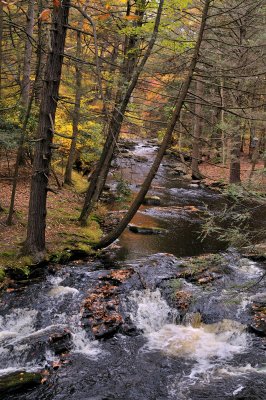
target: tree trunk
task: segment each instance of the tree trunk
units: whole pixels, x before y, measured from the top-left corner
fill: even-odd
[[[254,147],[252,155],[251,164],[252,164],[250,173],[249,178],[249,184],[251,184],[251,181],[253,177],[256,165],[259,159],[260,153],[260,148],[262,140],[263,135],[264,136],[265,132],[265,130],[262,135],[262,131],[260,134],[259,139],[256,144],[255,149]]]
[[[241,138],[242,140],[240,128],[239,130],[234,133],[231,143],[230,165],[230,170],[229,183],[232,184],[237,184],[241,183],[241,178],[240,173],[241,175],[240,160]]]
[[[2,98],[2,62],[3,38],[3,4],[0,0],[0,102]]]
[[[225,119],[224,116],[225,112],[224,110],[225,106],[224,91],[224,78],[221,78],[220,89],[221,107],[221,120],[220,118],[221,126],[221,130],[222,136],[221,134],[222,150],[222,164],[225,165],[226,163],[226,136],[224,126]]]
[[[192,162],[191,166],[192,170],[192,179],[202,179],[202,176],[199,170],[200,148],[200,141],[202,129],[202,108],[201,104],[200,104],[204,89],[204,84],[200,81],[196,81],[195,100],[196,102],[195,107],[194,130],[193,140],[192,155]]]
[[[24,56],[23,69],[23,73],[21,93],[21,100],[22,106],[26,108],[28,104],[29,100],[30,92],[30,80],[31,70],[32,48],[32,40],[34,25],[34,0],[28,0],[27,22],[25,31],[26,35],[26,38]]]
[[[185,172],[187,175],[188,171],[188,165],[186,161],[182,150],[183,132],[183,123],[182,125],[183,115],[182,110],[180,111],[179,124],[179,134],[178,143],[179,153],[180,159],[185,169]]]
[[[81,66],[78,60],[75,65],[76,77],[76,87],[75,100],[75,104],[73,112],[72,127],[72,133],[73,131],[70,149],[67,162],[64,179],[64,184],[72,184],[72,172],[73,164],[75,160],[76,147],[78,134],[78,128],[80,117],[80,108],[82,93],[82,75]],[[76,55],[77,61],[81,56],[82,49],[81,44],[81,33],[77,31],[77,46]]]
[[[21,161],[24,157],[24,144],[26,139],[27,127],[31,112],[31,110],[34,98],[39,75],[40,73],[40,62],[41,64],[40,53],[41,44],[42,43],[38,42],[37,55],[37,61],[36,66],[35,79],[33,85],[32,92],[27,105],[22,128],[21,133],[19,139],[18,148],[14,170],[12,189],[10,201],[8,217],[6,222],[9,227],[12,223],[14,209],[16,193],[17,185],[18,180],[19,168],[21,164]]]
[[[38,39],[38,43],[37,56],[40,61],[39,75],[38,75],[36,83],[35,98],[35,103],[40,106],[42,88],[45,69],[47,58],[48,49],[47,42],[47,36],[45,30],[48,29],[44,23],[42,22],[40,18],[38,20],[38,29],[37,33]],[[40,15],[43,10],[47,7],[47,0],[38,0],[38,15]]]
[[[61,4],[53,9],[51,36],[51,50],[48,56],[40,108],[40,113],[34,158],[31,185],[28,221],[27,238],[23,250],[24,253],[28,254],[41,255],[45,248],[46,207],[49,174],[52,151],[52,146],[54,127],[55,114],[57,106],[62,67],[67,25],[68,26],[69,0],[63,0]]]
[[[125,82],[121,82],[117,97],[116,105],[113,112],[109,123],[106,141],[104,145],[102,153],[96,169],[91,178],[90,184],[86,194],[83,208],[79,220],[82,225],[86,225],[87,219],[95,204],[99,198],[106,181],[113,155],[114,149],[117,143],[124,117],[126,109],[133,91],[138,81],[138,79],[150,55],[156,40],[158,33],[164,0],[160,0],[160,1],[154,27],[153,33],[146,51],[139,65],[132,72],[129,65],[135,65],[129,56],[126,61],[123,67],[124,74],[123,75],[123,80],[127,80],[132,74],[132,77],[123,93],[123,89]],[[131,42],[130,47],[132,54],[132,44]]]
[[[211,0],[206,0],[203,11],[202,16],[201,24],[198,37],[187,76],[183,84],[175,107],[171,118],[168,124],[164,138],[150,170],[138,194],[132,204],[127,213],[117,226],[115,230],[102,239],[95,247],[97,250],[108,246],[118,238],[127,226],[136,213],[143,201],[150,187],[151,183],[157,172],[162,160],[168,145],[171,140],[172,133],[179,118],[181,110],[187,94],[199,56],[199,52],[204,32],[210,4]]]

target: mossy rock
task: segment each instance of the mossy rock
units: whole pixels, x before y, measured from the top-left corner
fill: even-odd
[[[41,384],[42,379],[42,375],[39,373],[35,373],[23,371],[18,371],[10,374],[6,375],[0,377],[0,393],[3,394],[20,391],[30,387],[33,387],[37,385]]]
[[[143,204],[146,205],[150,205],[157,206],[161,204],[161,200],[159,196],[146,196],[144,200],[143,199]]]
[[[0,282],[3,282],[5,278],[6,275],[5,270],[5,269],[0,267]]]
[[[167,233],[167,230],[162,228],[154,227],[148,227],[133,225],[129,225],[128,227],[131,232],[139,234],[144,234],[155,235]]]
[[[50,262],[54,263],[63,264],[69,261],[70,261],[72,254],[71,250],[67,249],[65,250],[63,250],[56,253],[52,254],[50,258]]]

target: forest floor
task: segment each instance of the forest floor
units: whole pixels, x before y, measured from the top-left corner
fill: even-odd
[[[221,164],[216,164],[205,162],[199,165],[200,171],[206,179],[205,180],[206,184],[210,184],[218,181],[226,183],[230,182],[229,181],[229,165],[224,166]],[[255,169],[250,186],[259,190],[265,191],[266,178],[266,174],[263,173],[264,167],[263,161],[259,161],[256,165]],[[252,166],[249,158],[246,154],[241,156],[241,179],[242,183],[245,186],[249,185],[249,179]]]
[[[50,181],[50,186],[55,192],[49,192],[47,200],[46,238],[47,244],[48,257],[52,257],[54,261],[61,261],[61,258],[67,258],[66,248],[74,251],[75,250],[86,253],[90,253],[91,249],[90,245],[98,241],[102,233],[95,216],[90,219],[86,227],[81,227],[77,222],[83,202],[84,196],[84,192],[89,184],[86,179],[73,170],[73,186],[66,185],[59,189],[52,175]],[[7,172],[2,167],[0,176],[1,182],[0,203],[4,210],[0,214],[0,241],[1,245],[0,254],[0,267],[12,266],[23,268],[29,261],[28,257],[17,257],[21,249],[26,236],[27,217],[30,188],[30,181],[31,167],[21,167],[17,189],[15,205],[15,211],[13,215],[13,222],[11,226],[7,226],[6,222],[12,187],[11,179],[3,179]],[[62,182],[63,178],[62,174],[57,173],[58,180]]]
[[[77,221],[83,202],[84,197],[84,193],[88,184],[87,179],[73,170],[73,186],[64,186],[59,190],[52,175],[50,185],[54,192],[49,192],[47,203],[47,222],[46,237],[48,254],[53,256],[55,261],[59,260],[67,256],[64,249],[74,249],[90,253],[91,249],[89,245],[98,241],[102,233],[98,222],[103,218],[106,211],[100,207],[96,214],[91,217],[87,227],[81,227]],[[0,254],[0,266],[5,267],[9,265],[21,268],[30,261],[28,258],[17,258],[26,235],[28,202],[29,202],[30,181],[31,167],[27,166],[20,169],[20,175],[17,190],[13,223],[10,227],[6,225],[7,214],[11,193],[11,188],[10,170],[12,170],[12,162],[10,163],[11,167],[2,162],[0,166],[0,182],[1,186],[0,197],[0,203],[4,210],[0,214],[0,241],[1,245]],[[219,164],[213,165],[203,162],[200,166],[200,171],[206,178],[206,183],[210,184],[217,181],[222,182],[228,182],[229,169]],[[256,171],[252,180],[252,187],[258,190],[265,190],[266,176],[262,173],[263,165],[261,161],[256,167]],[[242,176],[241,176],[244,186],[248,187],[249,175],[251,168],[250,160],[246,157],[243,157],[241,163]],[[62,171],[56,170],[59,182],[63,181]]]

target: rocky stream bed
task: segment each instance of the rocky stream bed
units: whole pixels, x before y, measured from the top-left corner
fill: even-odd
[[[9,400],[178,400],[219,399],[258,400],[266,398],[266,309],[265,264],[245,257],[233,249],[228,249],[215,238],[202,241],[198,238],[201,222],[200,213],[207,204],[214,210],[219,209],[225,201],[220,195],[205,188],[172,180],[174,160],[168,159],[161,168],[150,193],[160,199],[160,205],[144,205],[131,223],[136,226],[160,228],[159,234],[138,233],[128,229],[115,244],[108,249],[97,259],[70,263],[62,267],[48,266],[42,276],[29,283],[19,282],[1,297],[0,338],[0,397]],[[146,154],[152,155],[156,149],[154,143],[147,143],[130,147],[130,157],[118,157],[117,164],[123,163],[124,178],[130,181],[130,187],[134,192],[149,166]]]

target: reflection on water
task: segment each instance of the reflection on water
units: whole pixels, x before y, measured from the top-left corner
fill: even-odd
[[[145,235],[132,233],[127,228],[119,239],[119,243],[122,247],[118,254],[118,258],[123,260],[128,259],[133,259],[140,256],[145,256],[159,252],[171,253],[178,257],[199,255],[199,254],[223,250],[226,246],[214,238],[209,238],[202,241],[199,237],[201,232],[198,217],[194,221],[194,216],[187,212],[187,218],[179,218],[168,220],[164,220],[160,218],[156,218],[142,212],[138,212],[133,219],[131,223],[141,226],[154,227],[159,227],[167,230],[166,233],[158,235]]]

